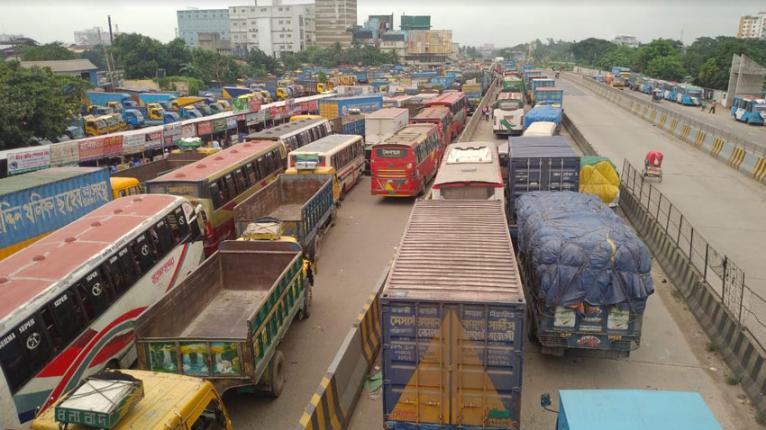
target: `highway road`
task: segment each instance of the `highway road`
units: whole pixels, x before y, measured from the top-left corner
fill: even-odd
[[[761,428],[753,421],[754,411],[747,403],[745,395],[739,387],[726,385],[727,366],[713,353],[707,351],[707,339],[691,313],[673,294],[673,288],[667,279],[656,264],[653,275],[657,292],[649,299],[645,316],[641,347],[626,360],[618,360],[569,355],[561,358],[540,355],[537,343],[527,343],[523,373],[522,429],[554,429],[556,416],[539,408],[540,393],[551,393],[554,397],[559,388],[628,388],[699,391],[725,429],[748,430]],[[381,428],[383,417],[379,393],[363,392],[350,424],[350,430],[363,430]],[[565,92],[565,103],[567,111],[573,108],[575,98],[588,98],[587,94],[568,85]],[[494,140],[490,122],[482,122],[474,134],[473,140]],[[630,121],[630,114],[611,107],[609,118],[600,121],[608,124]]]

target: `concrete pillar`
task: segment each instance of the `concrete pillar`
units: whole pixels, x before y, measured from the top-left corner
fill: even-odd
[[[724,102],[727,108],[731,107],[735,95],[759,95],[763,94],[764,82],[766,78],[766,68],[757,63],[744,55],[733,54],[732,63],[730,71],[730,77],[727,96]]]

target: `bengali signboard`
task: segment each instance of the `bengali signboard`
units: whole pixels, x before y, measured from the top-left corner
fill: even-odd
[[[196,134],[196,129],[195,124],[191,123],[192,124],[184,124],[182,127],[182,131],[180,135],[183,138],[187,138],[194,137],[198,134]]]
[[[77,165],[79,161],[79,145],[77,141],[69,141],[67,142],[63,142],[50,145],[50,165],[53,166]]]
[[[232,110],[234,114],[246,113],[250,112],[250,106],[247,99],[231,99]]]
[[[226,120],[226,128],[229,129],[236,129],[237,127],[237,121],[236,117],[232,117],[227,117]]]
[[[212,123],[213,133],[216,133],[225,131],[227,127],[226,123],[226,119],[216,119],[218,120],[213,120]]]
[[[173,136],[180,135],[182,132],[182,124],[179,122],[173,122],[175,123],[165,124],[163,128],[163,132],[164,136]]]
[[[212,134],[212,126],[210,121],[207,121],[203,122],[197,123],[197,130],[198,136],[200,136]]]
[[[123,135],[115,135],[113,136],[107,136],[103,138],[102,153],[104,157],[118,157],[122,155],[123,145]]]
[[[7,154],[7,164],[8,174],[11,175],[37,170],[49,167],[50,163],[50,150],[48,145],[22,149]]]
[[[142,133],[125,135],[123,141],[123,154],[132,154],[139,153],[143,151],[146,140],[146,134]]]
[[[163,141],[163,132],[158,131],[156,132],[150,133],[146,135],[146,141],[144,145],[146,150],[154,149],[158,149],[162,147]]]
[[[284,106],[270,106],[268,115],[270,119],[282,119],[284,114]]]
[[[79,156],[79,161],[86,161],[95,160],[101,158],[103,154],[102,145],[103,147],[103,138],[97,137],[80,141],[78,150]]]
[[[253,113],[259,112],[261,109],[261,101],[255,97],[251,97],[248,102],[249,106],[249,111]]]

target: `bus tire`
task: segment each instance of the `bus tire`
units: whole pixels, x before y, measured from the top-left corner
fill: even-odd
[[[269,364],[269,378],[270,384],[268,394],[274,398],[278,398],[281,394],[286,383],[285,366],[285,359],[284,355],[281,351],[277,350],[272,358],[271,362]]]

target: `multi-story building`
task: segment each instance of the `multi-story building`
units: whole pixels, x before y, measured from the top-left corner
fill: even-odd
[[[356,0],[315,0],[316,12],[316,45],[324,47],[331,46],[338,42],[343,47],[347,47],[351,46],[352,40],[352,30],[357,24],[357,4]]]
[[[762,39],[766,39],[766,12],[760,12],[756,15],[748,15],[740,17],[736,38]]]
[[[402,31],[419,30],[430,30],[431,26],[431,17],[427,15],[421,16],[413,16],[401,15],[401,22],[400,26]]]
[[[110,37],[108,29],[103,29],[100,27],[96,27],[74,32],[74,40],[76,45],[83,47],[93,47],[99,45],[110,45],[111,43]],[[118,27],[116,25],[112,35],[116,37],[119,33]]]
[[[251,50],[257,48],[269,55],[279,56],[284,52],[297,52],[314,43],[315,37],[315,8],[313,4],[284,4],[279,0],[274,0],[270,6],[251,5],[243,6],[233,6],[229,8],[230,29],[232,49],[233,53],[240,56],[244,56]]]
[[[188,46],[195,48],[199,48],[199,33],[218,33],[220,40],[226,43],[230,40],[229,29],[229,9],[189,9],[177,11],[178,29],[178,37],[182,38]]]
[[[633,48],[639,48],[639,43],[638,39],[634,36],[624,35],[619,35],[614,38],[614,44],[627,46]]]
[[[198,35],[198,45],[199,49],[210,51],[225,55],[231,54],[231,46],[230,41],[221,39],[220,33],[216,32],[200,32]]]
[[[388,32],[381,35],[379,49],[383,52],[391,52],[395,53],[400,61],[403,61],[406,55],[406,51],[407,45],[405,35],[403,32]]]
[[[372,31],[374,39],[380,39],[380,36],[385,33],[393,30],[394,26],[394,18],[393,14],[391,15],[370,15],[367,20],[364,24],[364,29]]]
[[[452,30],[411,30],[407,32],[407,36],[405,61],[409,63],[424,63],[429,64],[438,63],[442,63],[455,58],[457,53],[454,45],[452,41]]]

